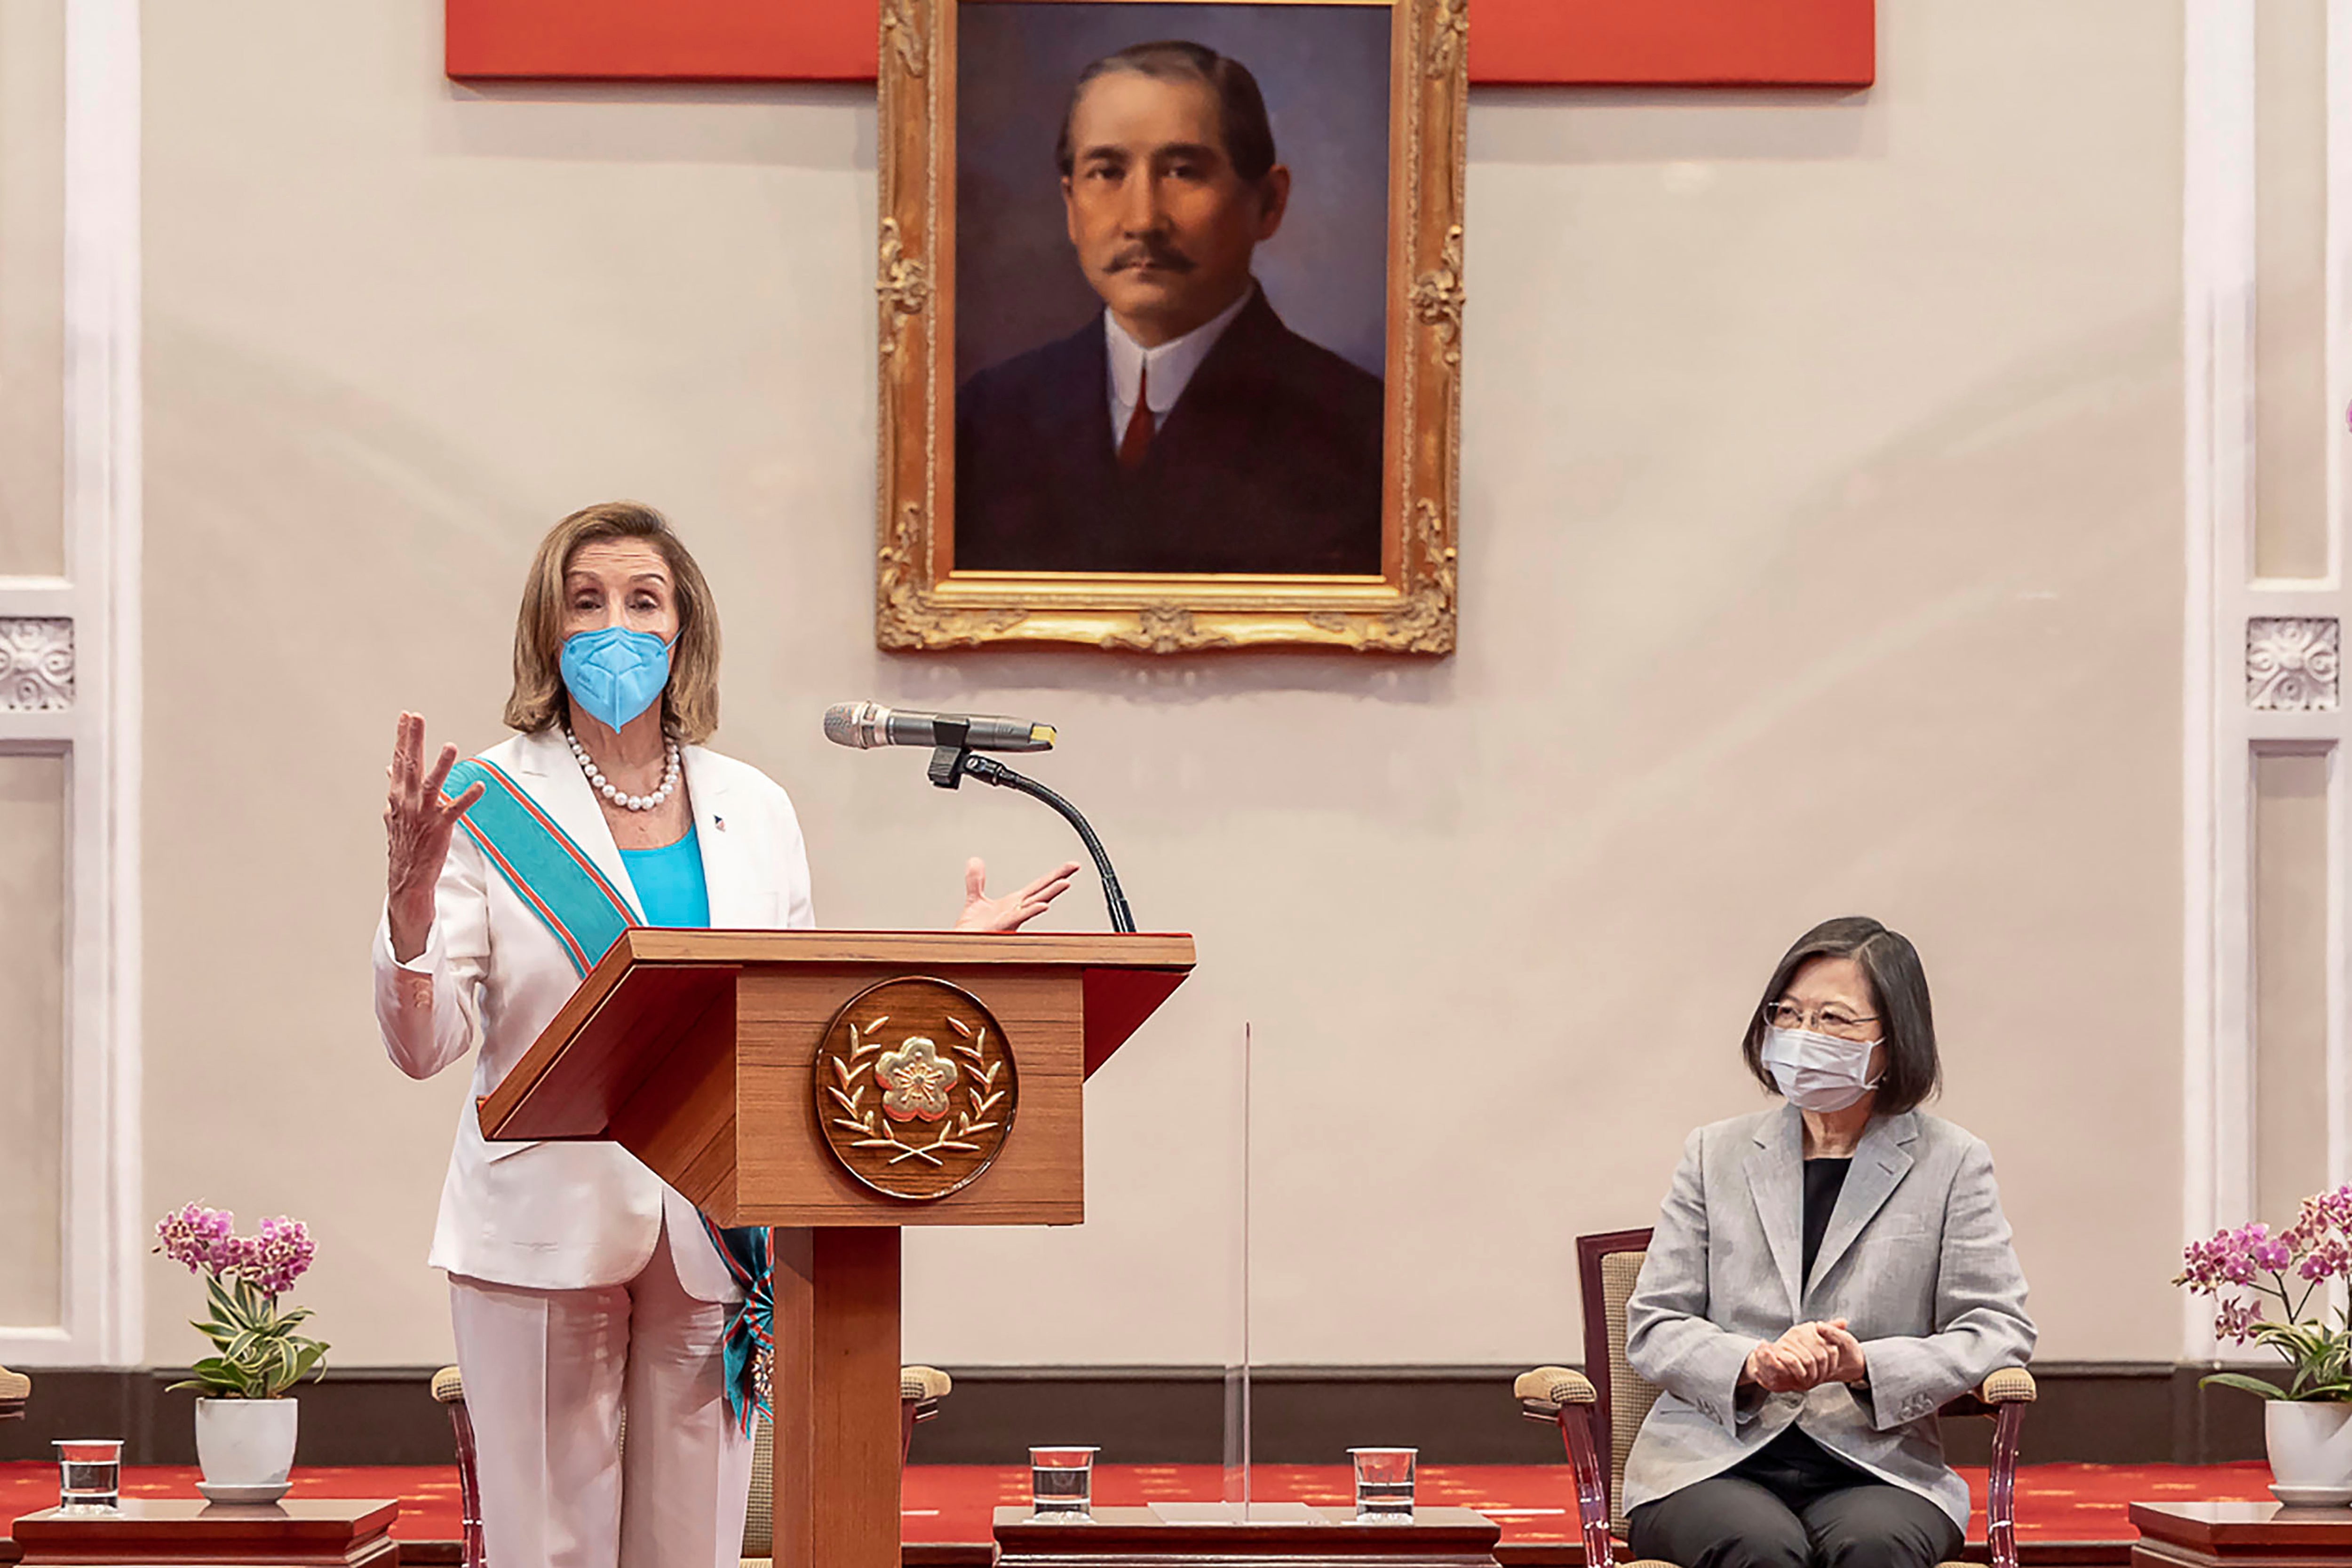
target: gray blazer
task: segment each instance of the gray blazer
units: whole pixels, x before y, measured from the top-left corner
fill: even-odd
[[[1703,1127],[1690,1134],[1628,1308],[1627,1364],[1664,1391],[1639,1431],[1623,1472],[1627,1510],[1727,1469],[1792,1425],[1860,1468],[1932,1499],[1965,1530],[1970,1510],[1965,1483],[1945,1464],[1934,1411],[2001,1367],[2025,1364],[2036,1337],[1987,1145],[1957,1125],[1917,1112],[1873,1118],[1859,1144],[1809,1280],[1801,1281],[1802,1122],[1789,1105]],[[1737,1385],[1750,1349],[1800,1322],[1843,1318],[1865,1349],[1866,1385],[1825,1384],[1804,1394],[1770,1395]]]

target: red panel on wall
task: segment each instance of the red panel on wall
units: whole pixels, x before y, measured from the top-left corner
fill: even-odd
[[[874,0],[446,0],[446,71],[455,78],[768,80],[871,80],[876,71],[877,22]],[[1474,83],[1536,85],[1869,85],[1874,75],[1874,0],[1474,0],[1470,74]]]
[[[1481,84],[1564,85],[1776,85],[1868,86],[1874,78],[1874,0],[1471,0],[1470,80]]]
[[[876,0],[446,0],[446,70],[457,78],[766,80],[866,80],[876,78],[878,22]]]

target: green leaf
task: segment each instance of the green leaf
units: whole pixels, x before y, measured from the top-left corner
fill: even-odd
[[[236,1301],[215,1276],[206,1274],[205,1281],[208,1301],[215,1317],[224,1322],[242,1326],[243,1319]]]
[[[236,1397],[239,1391],[236,1384],[209,1381],[202,1378],[192,1378],[167,1385],[166,1392],[174,1392],[184,1390],[195,1390],[206,1397]]]
[[[290,1346],[280,1343],[274,1347],[274,1352],[264,1364],[264,1377],[267,1395],[272,1398],[281,1395],[293,1380],[292,1372],[294,1354]]]
[[[323,1363],[328,1346],[316,1341],[301,1341],[292,1381],[297,1381],[315,1370],[322,1380],[325,1368]]]
[[[2264,1380],[2242,1374],[2221,1373],[2206,1375],[2200,1379],[2200,1387],[2222,1386],[2239,1389],[2270,1400],[2287,1397],[2277,1385]]]
[[[266,1323],[269,1315],[269,1299],[249,1281],[241,1279],[236,1287],[237,1296],[248,1317],[257,1326]]]

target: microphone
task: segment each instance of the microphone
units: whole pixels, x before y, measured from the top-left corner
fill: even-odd
[[[1052,749],[1056,735],[1052,726],[1001,716],[955,715],[898,711],[869,701],[835,705],[824,711],[824,728],[826,738],[837,745],[863,749],[884,746],[941,747],[971,751],[1034,752]]]

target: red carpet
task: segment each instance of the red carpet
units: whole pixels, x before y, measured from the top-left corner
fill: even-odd
[[[2020,1542],[2128,1542],[2134,1536],[2125,1513],[2128,1501],[2192,1499],[2266,1500],[2267,1466],[2250,1463],[2211,1467],[2052,1465],[2021,1467],[2018,1484]],[[1572,1484],[1563,1466],[1423,1468],[1422,1500],[1480,1509],[1503,1525],[1505,1543],[1531,1548],[1576,1540]],[[916,1466],[906,1472],[904,1537],[909,1543],[987,1542],[991,1511],[996,1504],[1026,1502],[1026,1467]],[[453,1469],[303,1467],[295,1471],[295,1496],[398,1497],[404,1504],[395,1535],[411,1542],[449,1542],[458,1537],[457,1481]],[[1114,1504],[1218,1497],[1222,1472],[1213,1466],[1110,1466],[1097,1471],[1097,1501]],[[1339,1504],[1349,1499],[1349,1471],[1341,1466],[1265,1466],[1255,1471],[1255,1491],[1264,1500]],[[55,1504],[56,1467],[40,1463],[0,1463],[0,1520]],[[124,1490],[128,1496],[194,1497],[195,1469],[184,1467],[144,1467],[127,1470]],[[1969,1539],[1981,1542],[1983,1471],[1964,1470],[1979,1504]]]

